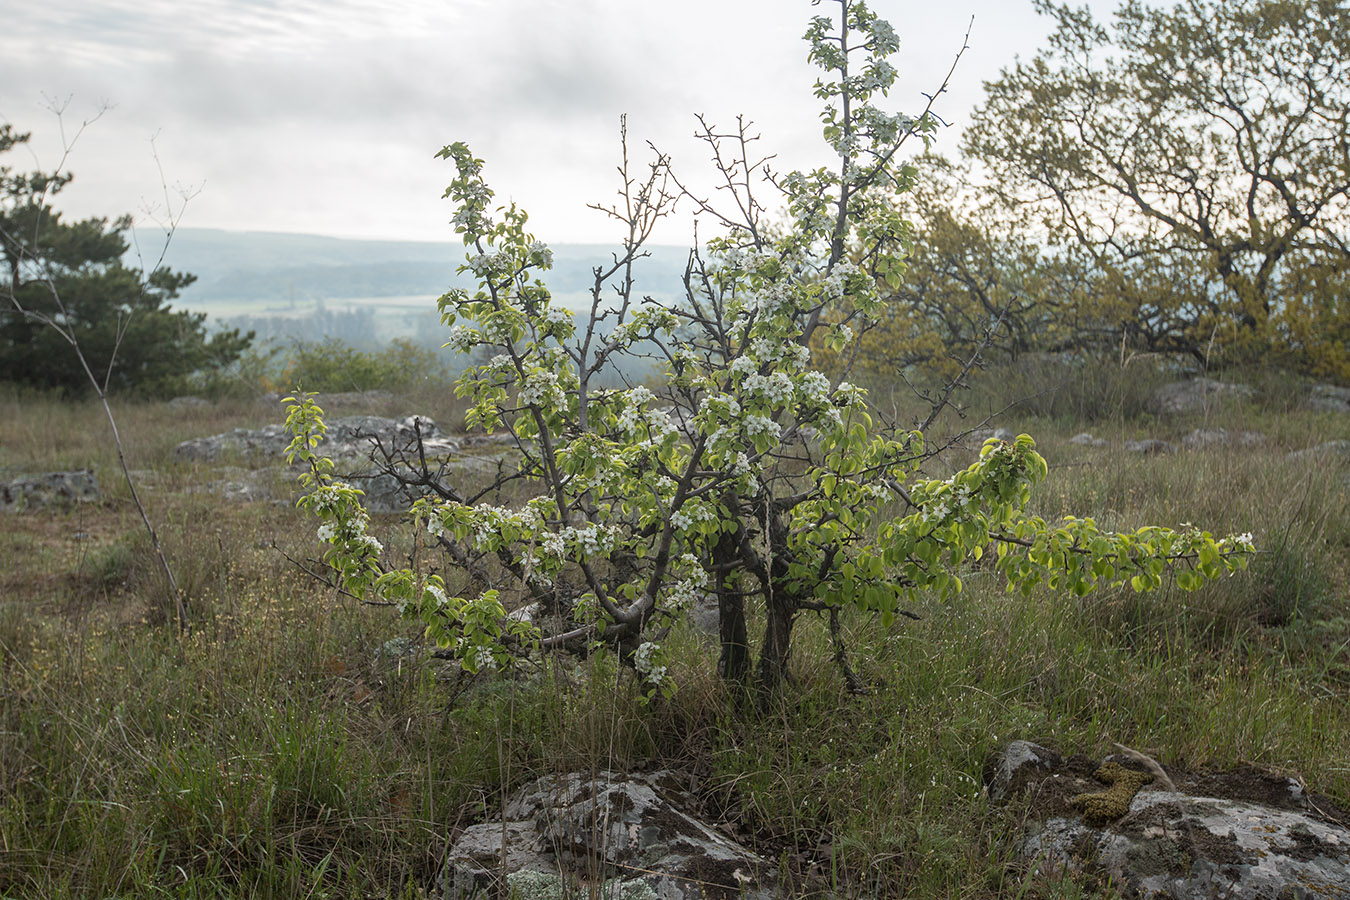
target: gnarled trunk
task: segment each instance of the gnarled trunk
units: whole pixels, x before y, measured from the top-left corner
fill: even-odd
[[[788,664],[791,633],[797,606],[787,594],[774,593],[767,599],[765,632],[759,660],[757,676],[758,686],[762,694],[767,694],[788,679]]]
[[[747,681],[750,673],[750,657],[743,597],[739,592],[737,585],[727,583],[727,574],[738,560],[738,542],[733,534],[724,533],[712,552],[719,612],[719,636],[721,649],[718,668],[719,676],[727,681],[739,683]]]

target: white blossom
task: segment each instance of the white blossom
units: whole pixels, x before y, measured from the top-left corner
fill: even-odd
[[[773,283],[757,296],[755,306],[764,317],[771,317],[784,310],[791,312],[792,298],[786,285],[782,283]]]
[[[751,354],[757,359],[766,362],[775,360],[780,353],[781,344],[764,337],[758,337],[753,340],[751,347]]]
[[[574,528],[570,527],[564,530],[564,538],[570,543],[575,545],[583,557],[588,557],[607,554],[613,550],[615,539],[615,533],[609,528],[592,524],[588,524],[580,528]]]
[[[567,309],[560,307],[550,306],[544,313],[541,318],[547,332],[552,332],[574,326],[575,322],[573,314]]]
[[[778,259],[775,253],[768,251],[750,251],[747,255],[748,267],[755,269],[759,269]]]
[[[736,358],[728,368],[734,375],[745,376],[758,370],[758,363],[751,357],[747,355],[743,355]]]
[[[633,662],[635,670],[643,676],[645,680],[652,684],[659,685],[664,681],[668,667],[659,663],[661,646],[654,642],[644,642],[635,650]]]
[[[672,611],[679,611],[687,608],[697,602],[703,592],[700,588],[688,580],[676,580],[670,584],[666,596],[666,605]]]
[[[855,386],[848,382],[841,382],[835,390],[847,402],[855,402],[861,399],[866,393],[865,389]]]
[[[949,513],[949,509],[945,502],[937,503],[930,508],[925,510],[925,520],[936,523],[942,521]]]
[[[785,405],[793,398],[795,391],[792,381],[785,372],[775,372],[768,376],[756,374],[747,378],[744,383],[744,387],[747,392],[760,395],[773,407],[781,407]]]
[[[487,279],[509,270],[512,264],[512,260],[507,254],[494,251],[480,253],[468,258],[467,263],[470,270],[478,277]]]
[[[734,247],[711,253],[709,258],[710,262],[709,271],[715,271],[725,268],[734,269],[743,267],[746,257],[745,251],[739,248]]]
[[[480,180],[476,180],[471,182],[462,189],[462,195],[465,200],[471,203],[484,203],[491,198],[491,190],[487,187],[486,183]]]
[[[800,383],[803,397],[810,402],[822,403],[828,400],[830,386],[828,378],[822,373],[817,371],[811,371],[802,376]]]
[[[747,433],[752,436],[763,433],[776,440],[781,435],[781,426],[766,416],[759,414],[755,414],[746,418],[745,423]]]
[[[529,405],[534,404],[547,406],[552,405],[560,405],[565,397],[558,383],[558,377],[556,373],[543,371],[533,371],[528,374],[523,385],[520,390],[519,399],[522,404]]]
[[[799,371],[805,368],[810,359],[810,352],[809,348],[794,341],[785,343],[782,348],[781,359],[785,366],[790,370]]]
[[[892,25],[884,19],[876,18],[870,24],[873,45],[872,51],[875,56],[880,57],[888,55],[898,49],[899,41]]]
[[[706,586],[709,580],[709,576],[699,559],[690,553],[686,553],[681,556],[680,562],[690,570],[689,580],[696,583],[701,586]]]
[[[533,263],[544,268],[551,268],[553,260],[553,252],[542,241],[536,240],[529,245],[528,252]]]

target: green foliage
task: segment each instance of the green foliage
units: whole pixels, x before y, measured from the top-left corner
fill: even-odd
[[[152,393],[180,390],[186,376],[227,366],[247,348],[252,337],[233,330],[206,335],[205,315],[172,310],[169,304],[194,277],[162,268],[147,273],[124,264],[130,218],[64,221],[49,201],[72,181],[70,174],[17,173],[7,166],[0,171],[0,380],[76,393],[89,390],[93,384]],[[29,135],[16,132],[11,125],[0,125],[0,155],[28,141]]]
[[[294,340],[283,343],[269,340],[255,343],[228,366],[194,374],[186,383],[190,393],[217,398],[250,399],[264,393],[286,391],[297,383],[324,392],[360,392],[381,390],[406,396],[421,391],[449,390],[453,379],[452,364],[441,354],[408,339],[398,338],[377,349],[362,350],[338,338],[328,338],[317,341]]]
[[[1206,364],[1273,363],[1323,377],[1350,379],[1350,308],[1344,298],[1350,255],[1344,236],[1350,217],[1346,148],[1350,143],[1350,10],[1333,0],[1205,0],[1158,9],[1133,0],[1122,5],[1109,28],[1095,22],[1089,11],[1039,0],[1036,7],[1055,21],[1049,47],[992,82],[965,138],[965,151],[987,168],[1000,195],[1017,204],[1025,227],[1086,251],[1097,267],[1096,289],[1081,308],[1081,316],[1134,349],[1182,354]]]
[[[277,353],[281,361],[278,370],[269,376],[270,389],[282,389],[297,384],[323,392],[376,390],[405,391],[427,383],[448,383],[451,378],[442,354],[438,354],[407,339],[398,338],[379,350],[359,350],[338,339],[311,342],[297,341]]]
[[[308,462],[301,504],[319,517],[327,558],[349,592],[394,603],[471,671],[507,663],[512,653],[579,640],[614,646],[653,693],[663,686],[668,671],[650,629],[711,589],[721,600],[724,675],[736,681],[749,675],[744,598],[759,600],[766,616],[758,666],[759,684],[770,688],[786,677],[793,621],[803,611],[866,610],[889,624],[903,602],[929,592],[946,597],[962,590],[962,573],[994,549],[998,572],[1025,595],[1042,583],[1081,596],[1096,587],[1129,584],[1137,591],[1157,589],[1170,569],[1185,590],[1246,565],[1252,536],[1218,539],[1207,532],[1150,527],[1118,535],[1072,515],[1055,524],[1025,513],[1033,488],[1048,472],[1030,437],[987,442],[974,465],[942,481],[924,476],[925,437],[887,424],[862,389],[809,368],[813,338],[838,352],[853,340],[849,321],[865,325],[881,316],[908,245],[908,228],[888,199],[914,181],[914,170],[892,162],[900,142],[931,127],[926,121],[886,114],[870,105],[895,79],[884,57],[895,48],[894,33],[861,5],[842,0],[839,24],[817,16],[807,33],[812,58],[827,71],[816,92],[826,100],[824,137],[845,163],[840,171],[795,172],[775,178],[790,225],[774,231],[760,227],[748,172],[727,180],[745,185],[737,206],[748,214],[709,242],[707,260],[695,253],[682,304],[635,303],[623,268],[638,255],[646,226],[663,212],[664,159],[627,206],[631,236],[612,271],[598,273],[590,322],[578,330],[571,313],[554,307],[540,276],[551,264],[550,250],[525,230],[526,215],[514,205],[493,209],[481,162],[461,143],[442,150],[459,173],[446,192],[460,207],[454,221],[471,255],[463,268],[479,278],[478,291],[452,290],[439,301],[452,348],[491,357],[466,371],[456,390],[471,403],[467,424],[509,431],[522,457],[518,474],[539,490],[515,508],[470,502],[450,485],[414,506],[413,518],[453,565],[471,572],[489,557],[501,566],[495,577],[481,569],[477,596],[451,596],[441,574],[388,563],[361,504],[361,492],[332,477],[332,463],[314,454],[324,421],[310,395],[291,399],[291,458]],[[651,389],[598,389],[592,380],[607,357],[657,346],[670,378],[661,409]],[[564,636],[541,637],[533,626],[504,617],[505,584],[520,598],[569,607],[577,628]],[[723,159],[722,138],[709,126],[706,137],[725,173],[742,171]],[[604,313],[600,298],[606,279],[618,276],[616,308]],[[613,315],[617,327],[602,337],[595,328],[602,315]],[[732,159],[744,158],[744,123]],[[850,679],[842,644],[835,655]]]

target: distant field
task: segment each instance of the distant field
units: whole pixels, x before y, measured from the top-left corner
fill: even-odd
[[[301,318],[312,315],[318,309],[342,312],[371,309],[384,313],[419,313],[434,311],[436,295],[423,295],[362,297],[345,298],[328,302],[318,301],[287,303],[268,298],[251,299],[241,298],[222,300],[202,300],[194,302],[185,297],[178,305],[185,309],[218,318],[227,318],[239,316],[264,316],[284,318]]]
[[[268,298],[253,299],[241,298],[224,300],[194,301],[186,297],[178,304],[181,308],[219,318],[242,316],[264,316],[286,318],[300,318],[311,315],[318,309],[341,313],[350,313],[368,309],[384,314],[419,314],[436,312],[436,303],[440,293],[411,295],[365,296],[305,302],[281,302]],[[573,311],[588,310],[591,297],[586,291],[553,292],[553,302]]]
[[[396,337],[425,337],[429,317],[435,314],[435,299],[452,287],[471,287],[473,282],[455,272],[464,259],[463,248],[452,242],[404,242],[347,240],[311,235],[183,229],[176,234],[166,257],[166,265],[198,276],[175,303],[179,308],[206,314],[219,324],[253,328],[261,334],[294,334],[296,320],[305,320],[304,335],[311,338],[356,336],[384,341]],[[594,267],[607,263],[613,248],[601,245],[554,245],[554,266],[545,279],[559,305],[575,310],[589,307]],[[639,294],[666,298],[678,291],[688,251],[682,247],[658,246],[635,267]],[[240,321],[241,317],[275,322]]]

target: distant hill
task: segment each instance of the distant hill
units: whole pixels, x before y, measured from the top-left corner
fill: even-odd
[[[464,247],[454,242],[406,242],[339,239],[314,235],[185,228],[175,234],[165,261],[172,268],[193,273],[199,278],[182,296],[180,305],[213,315],[284,314],[296,307],[365,305],[360,302],[393,298],[434,298],[453,286],[472,287],[470,279],[455,272],[464,259]],[[609,260],[613,248],[603,245],[553,244],[554,267],[545,280],[560,301],[577,308],[584,301],[593,281],[592,268]],[[640,291],[668,296],[678,292],[688,251],[680,247],[655,246],[637,268]]]

